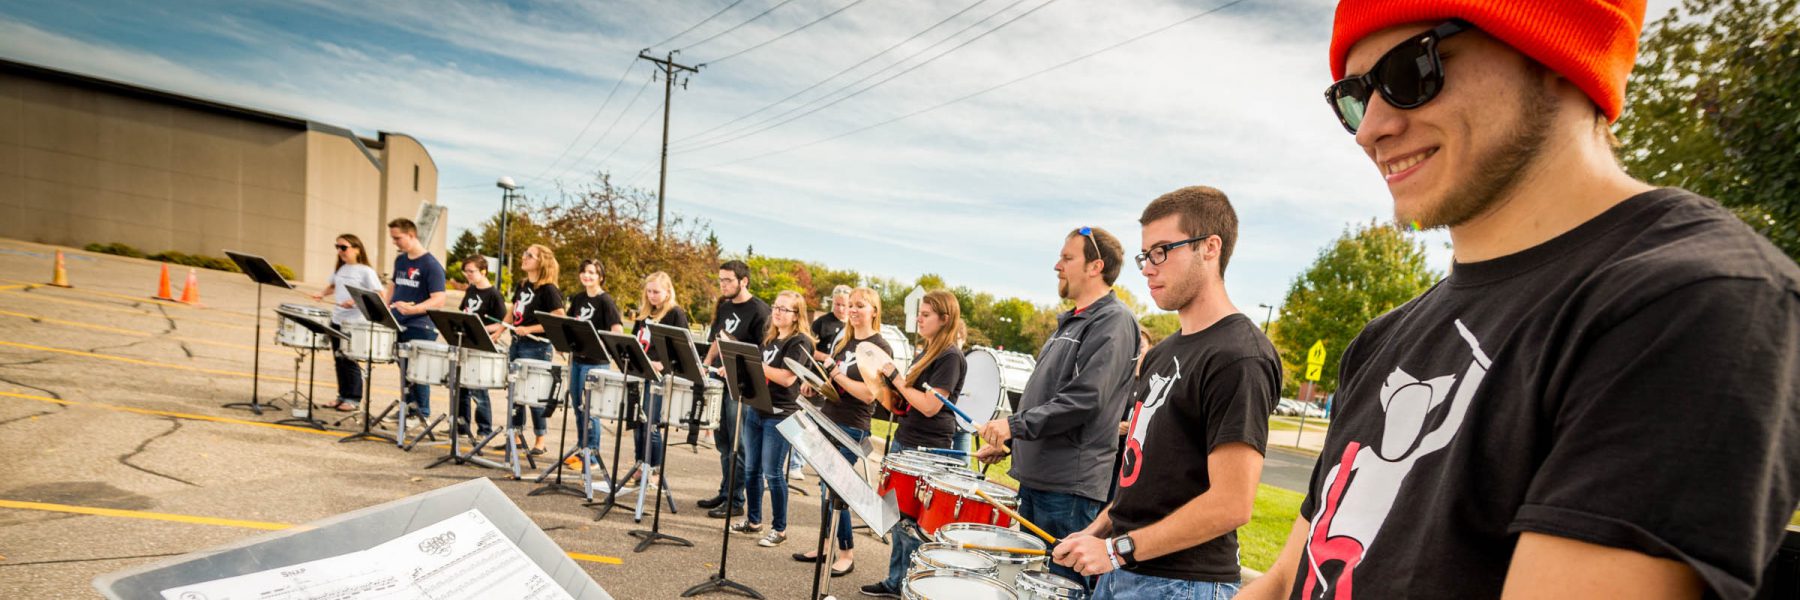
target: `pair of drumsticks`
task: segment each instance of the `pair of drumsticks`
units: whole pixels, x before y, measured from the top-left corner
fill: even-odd
[[[1013,520],[1019,523],[1029,531],[1046,542],[1049,548],[1054,548],[1060,541],[1024,518],[1015,511],[994,499],[979,488],[973,488],[973,492]],[[1050,551],[1037,549],[995,546],[965,543],[956,543],[958,548],[990,552],[1003,552],[1017,555],[1038,556],[1048,555]]]

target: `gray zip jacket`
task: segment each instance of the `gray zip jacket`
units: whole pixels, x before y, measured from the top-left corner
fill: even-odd
[[[1132,313],[1110,292],[1076,315],[1073,310],[1059,315],[1057,328],[1042,349],[1014,414],[1008,418],[1013,455],[1010,476],[1034,490],[1070,494],[1104,502],[1107,496],[1118,442],[1117,423],[1126,394],[1114,394],[1130,377],[1139,342],[1138,330]]]

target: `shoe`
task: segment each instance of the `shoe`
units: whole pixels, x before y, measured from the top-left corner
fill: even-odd
[[[787,538],[784,532],[771,530],[769,533],[758,541],[758,546],[763,547],[775,547],[785,542]]]
[[[831,571],[831,577],[835,578],[838,577],[842,577],[853,572],[856,564],[853,562],[841,571],[834,568]]]
[[[332,407],[339,412],[350,412],[358,410],[359,406],[358,404],[346,402],[340,402]]]
[[[578,455],[572,455],[563,461],[563,464],[566,468],[571,469],[578,470],[582,468],[582,458]]]
[[[789,471],[788,478],[791,480],[805,480],[805,475],[804,470],[797,468]]]
[[[532,448],[528,451],[531,456],[538,456],[543,455],[547,453],[547,449],[543,448]]]
[[[594,493],[600,495],[608,495],[612,494],[612,489],[610,484],[603,480],[602,481],[598,481],[593,484]]]
[[[743,534],[753,534],[762,532],[762,525],[755,523],[751,523],[747,521],[741,521],[730,526],[730,531]]]
[[[797,552],[792,555],[792,559],[797,562],[816,564],[819,560],[818,556],[807,556],[807,552]]]
[[[727,518],[727,508],[722,505],[711,509],[706,515],[711,518]],[[745,514],[743,506],[731,506],[729,512],[729,516],[741,516]]]
[[[891,598],[901,598],[901,595],[896,591],[888,587],[882,582],[865,585],[860,588],[860,592],[865,596]]]
[[[716,508],[725,502],[725,497],[721,495],[697,501],[696,504],[699,508],[708,509]]]

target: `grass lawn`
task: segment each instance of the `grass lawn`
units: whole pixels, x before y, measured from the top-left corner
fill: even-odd
[[[1790,520],[1790,525],[1800,526],[1800,511],[1796,511]]]

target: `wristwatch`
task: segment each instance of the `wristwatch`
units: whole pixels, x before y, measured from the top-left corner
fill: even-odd
[[[1133,567],[1137,566],[1138,562],[1135,558],[1135,543],[1128,533],[1110,539],[1109,542],[1117,556],[1119,556],[1125,567]]]

